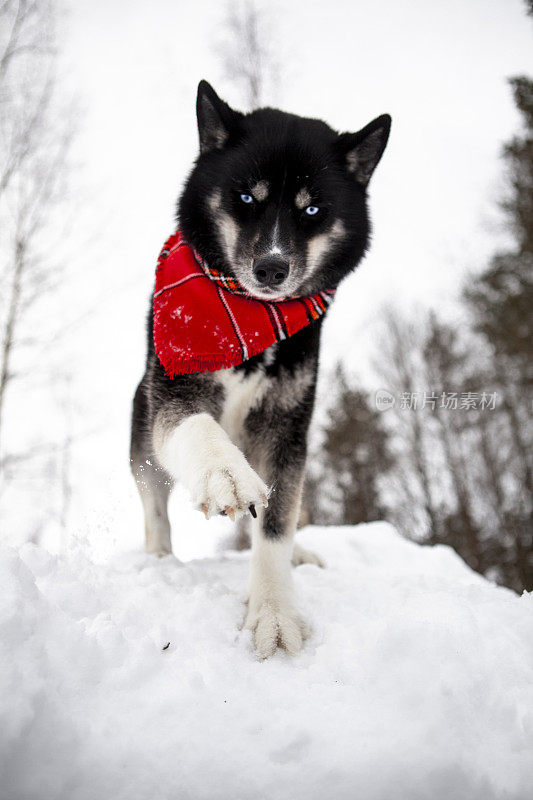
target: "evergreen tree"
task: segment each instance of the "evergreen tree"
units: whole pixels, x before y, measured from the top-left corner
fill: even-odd
[[[511,79],[515,103],[522,116],[524,131],[505,145],[503,155],[507,169],[508,195],[502,205],[515,246],[507,251],[496,253],[489,266],[464,293],[474,315],[476,327],[492,345],[501,370],[513,373],[513,379],[519,381],[527,390],[533,381],[532,361],[533,323],[531,312],[533,305],[533,81],[524,76]]]
[[[339,364],[336,369],[335,378],[337,399],[328,412],[328,420],[324,429],[324,440],[321,451],[323,470],[331,488],[336,507],[335,521],[342,524],[354,524],[382,519],[385,515],[378,486],[379,477],[392,467],[392,459],[387,446],[387,434],[381,423],[380,414],[372,406],[367,393],[350,387],[342,368]]]
[[[511,468],[507,484],[514,487],[515,502],[505,510],[506,535],[514,553],[511,562],[518,571],[518,576],[507,582],[530,590],[533,586],[533,470],[532,457],[531,390],[533,382],[533,324],[531,310],[533,306],[533,80],[523,76],[510,79],[515,102],[522,118],[523,130],[504,146],[503,157],[507,168],[508,192],[502,206],[515,243],[512,249],[495,254],[488,267],[464,293],[474,317],[476,329],[482,334],[492,350],[491,374],[487,378],[498,385],[502,399],[501,415],[505,417],[512,448]]]

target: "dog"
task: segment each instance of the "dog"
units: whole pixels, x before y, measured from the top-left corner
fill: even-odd
[[[249,596],[245,627],[251,630],[257,656],[267,658],[279,647],[294,655],[299,652],[309,630],[297,607],[291,577],[291,564],[321,561],[294,543],[304,478],[307,435],[314,404],[323,316],[235,367],[168,377],[154,348],[152,305],[148,319],[148,349],[146,370],[133,399],[131,465],[144,508],[147,551],[161,556],[172,552],[167,502],[174,481],[186,485],[195,504],[207,514],[227,513],[232,519],[250,517],[252,545]],[[184,238],[204,262],[237,281],[251,297],[270,303],[332,290],[358,265],[369,247],[370,229],[366,189],[388,141],[392,118],[385,113],[355,133],[338,133],[322,121],[264,108],[245,114],[230,108],[206,81],[199,83],[196,107],[200,152],[178,201],[177,220]]]

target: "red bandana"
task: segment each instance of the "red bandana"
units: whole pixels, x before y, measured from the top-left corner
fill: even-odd
[[[265,350],[273,344],[291,336],[324,314],[334,295],[334,291],[326,291],[310,296],[271,302],[253,297],[233,278],[208,267],[186,242],[179,231],[168,239],[160,253],[156,270],[153,310],[155,351],[168,376],[207,371],[213,371],[236,366]]]

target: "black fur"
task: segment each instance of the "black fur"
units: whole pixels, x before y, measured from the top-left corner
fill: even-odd
[[[186,237],[212,266],[237,277],[235,264],[228,261],[213,222],[213,215],[205,201],[217,186],[221,191],[221,209],[242,226],[241,247],[248,256],[261,255],[277,215],[279,220],[281,242],[289,248],[298,268],[302,268],[303,253],[310,238],[327,231],[335,219],[341,219],[347,234],[330,252],[322,268],[311,278],[302,280],[298,293],[307,294],[335,287],[360,261],[369,246],[370,224],[367,203],[367,185],[372,172],[379,161],[387,142],[391,120],[387,114],[379,117],[356,134],[338,134],[322,121],[304,118],[269,108],[260,109],[247,115],[233,111],[219,99],[209,85],[202,81],[199,87],[198,99],[200,139],[202,140],[202,108],[210,107],[210,131],[218,120],[219,129],[226,138],[224,147],[206,145],[190,175],[178,204],[178,222]],[[252,183],[266,178],[272,185],[268,202],[245,205],[240,200],[240,193],[250,191]],[[315,217],[308,217],[294,206],[294,197],[302,184],[308,188],[315,204],[321,209]],[[360,170],[351,173],[348,169],[350,155],[360,151]],[[254,245],[250,243],[254,236],[259,236]]]
[[[230,109],[206,82],[199,83],[197,110],[201,151],[179,200],[177,220],[186,238],[210,265],[253,285],[253,265],[269,251],[275,226],[278,248],[290,269],[290,294],[308,294],[335,287],[358,264],[369,246],[370,224],[367,203],[367,183],[385,148],[390,127],[388,114],[378,118],[356,134],[338,134],[322,121],[303,118],[273,109],[261,109],[245,115]],[[315,395],[321,319],[275,347],[275,354],[257,356],[236,369],[247,375],[261,369],[271,381],[267,395],[246,417],[242,448],[249,462],[274,491],[262,525],[266,538],[285,536],[291,510],[298,501],[306,453],[306,438]],[[152,435],[156,420],[170,429],[191,414],[206,412],[219,421],[226,398],[214,372],[167,378],[154,351],[150,307],[146,372],[135,396],[132,430],[131,462],[141,490],[149,484],[166,516],[166,500],[172,479],[157,462]],[[254,185],[261,181],[268,182],[267,198],[246,205],[240,195],[251,195]],[[295,205],[295,197],[303,187],[319,213],[313,216]],[[310,262],[317,235],[326,237],[327,249],[318,266]],[[228,246],[222,242],[221,229],[224,224],[233,235],[234,257],[230,259]],[[286,404],[286,395],[293,391],[294,402]],[[299,380],[305,372],[308,381]]]

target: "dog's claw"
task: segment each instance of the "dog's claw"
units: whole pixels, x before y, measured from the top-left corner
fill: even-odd
[[[201,507],[203,512],[206,519],[207,520],[209,520],[210,519],[209,512],[207,505],[204,502]]]
[[[266,494],[262,493],[261,494],[261,500],[262,498],[264,508],[267,508],[268,506],[268,498]]]
[[[249,509],[251,515],[255,520],[257,517],[257,512],[255,508],[255,506],[252,502],[252,504],[250,504]]]
[[[226,506],[225,511],[227,515],[231,520],[233,523],[235,520],[235,513],[234,509],[228,506]]]

